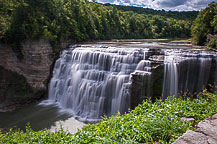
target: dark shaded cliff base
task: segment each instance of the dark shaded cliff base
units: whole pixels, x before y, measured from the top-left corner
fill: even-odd
[[[182,136],[173,143],[174,144],[217,144],[217,114],[213,116],[213,117],[205,119],[204,121],[200,122],[197,126],[198,128],[194,131],[189,130]]]
[[[16,73],[9,70],[4,69],[1,65],[0,67],[0,112],[4,112],[13,111],[23,105],[38,101],[40,99],[46,95],[46,89],[42,90],[33,90],[31,86],[27,83],[26,78]]]

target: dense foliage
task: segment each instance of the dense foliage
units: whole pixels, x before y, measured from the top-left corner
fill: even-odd
[[[154,14],[139,13],[131,11],[118,10],[118,8],[113,6],[106,6],[101,4],[88,2],[85,0],[1,0],[0,5],[1,10],[0,11],[1,20],[0,27],[0,38],[2,42],[13,43],[17,44],[24,39],[36,39],[40,37],[43,37],[47,39],[54,45],[62,39],[69,39],[77,41],[100,39],[127,38],[141,38],[184,37],[189,37],[192,20],[186,19],[186,16],[176,19],[175,16],[170,16],[175,12],[168,12],[165,16],[160,13]],[[177,15],[180,12],[176,12]]]
[[[192,28],[192,34],[193,42],[198,45],[205,45],[209,43],[210,46],[216,48],[217,48],[217,38],[214,38],[208,39],[208,35],[212,35],[215,37],[217,37],[217,3],[213,2],[211,3],[210,3],[208,7],[200,12],[198,15],[198,16],[194,22]]]
[[[54,133],[49,132],[49,130],[44,130],[37,132],[31,130],[28,125],[26,132],[20,131],[13,131],[12,129],[6,133],[0,133],[0,143],[66,143],[146,143],[150,142],[151,143],[155,142],[164,143],[171,143],[180,136],[187,130],[190,129],[194,130],[195,129],[194,125],[207,117],[217,113],[217,93],[207,93],[206,90],[203,94],[196,99],[192,100],[188,98],[184,99],[181,98],[177,99],[173,99],[169,98],[165,101],[159,100],[153,103],[151,101],[147,100],[143,103],[127,114],[114,116],[107,119],[107,118],[95,124],[90,124],[84,127],[82,132],[81,130],[75,134],[70,134],[61,130]],[[190,122],[185,121],[180,118],[183,117],[188,117],[196,119]]]

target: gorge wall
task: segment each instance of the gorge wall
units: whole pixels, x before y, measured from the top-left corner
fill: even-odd
[[[19,105],[43,97],[47,92],[47,81],[49,78],[50,70],[55,59],[55,56],[52,48],[49,42],[43,39],[37,40],[27,40],[21,43],[21,52],[24,58],[20,59],[17,57],[18,53],[13,50],[11,46],[0,43],[0,84],[0,111],[8,111],[13,110]],[[67,46],[67,42],[63,42],[57,49],[59,50],[64,48]],[[23,91],[20,94],[21,89]],[[14,86],[17,87],[19,88],[14,88]],[[22,81],[22,83],[19,82]]]

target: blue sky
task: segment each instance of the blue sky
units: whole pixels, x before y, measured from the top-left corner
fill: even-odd
[[[96,0],[96,2],[103,3],[108,3],[120,5],[136,5],[149,8],[158,9],[173,10],[184,11],[195,10],[199,10],[203,9],[208,6],[209,3],[213,1],[217,2],[217,0]]]

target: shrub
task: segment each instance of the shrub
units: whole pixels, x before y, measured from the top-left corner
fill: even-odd
[[[217,49],[217,40],[210,40],[208,44],[208,47]]]

